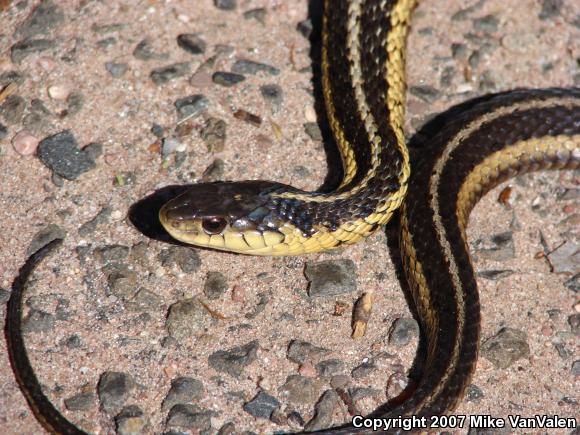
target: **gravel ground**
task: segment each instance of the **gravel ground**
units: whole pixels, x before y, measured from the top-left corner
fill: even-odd
[[[47,238],[67,234],[63,247],[41,266],[26,297],[25,335],[32,363],[49,399],[72,421],[93,433],[216,433],[270,433],[345,421],[351,411],[365,414],[401,391],[416,353],[417,330],[398,283],[384,232],[343,251],[292,258],[257,258],[184,248],[145,236],[127,218],[131,205],[164,186],[218,179],[270,179],[312,190],[322,183],[328,171],[313,96],[307,1],[278,0],[127,1],[123,2],[61,1],[0,1],[0,89],[4,89],[0,106],[0,223],[0,301],[7,302],[12,281],[32,249]],[[580,291],[580,174],[569,171],[522,176],[493,190],[474,210],[469,231],[482,298],[482,354],[466,399],[459,405],[456,415],[531,416],[541,414],[578,417]],[[580,4],[571,0],[452,0],[441,2],[425,0],[415,12],[408,57],[408,130],[409,136],[433,115],[477,95],[513,88],[580,85]],[[2,340],[0,344],[0,433],[11,434],[43,433],[16,385]],[[365,292],[374,292],[373,312],[365,338],[350,339],[351,305]],[[344,277],[328,287],[328,275]],[[549,433],[576,433],[569,428]]]

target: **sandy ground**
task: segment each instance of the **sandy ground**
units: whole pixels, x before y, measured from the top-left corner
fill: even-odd
[[[137,384],[126,403],[138,405],[150,421],[145,433],[162,433],[167,414],[159,409],[174,377],[189,376],[203,381],[205,393],[197,405],[213,411],[212,431],[231,421],[238,432],[249,430],[259,433],[300,429],[252,417],[241,408],[260,388],[279,398],[279,388],[299,367],[285,358],[289,340],[301,339],[332,350],[330,357],[341,358],[348,372],[379,350],[391,356],[377,362],[379,370],[352,385],[377,388],[382,395],[365,403],[367,411],[385,401],[384,391],[395,366],[410,367],[416,352],[416,340],[401,348],[388,344],[388,330],[394,319],[411,316],[391,265],[384,233],[337,253],[291,258],[254,258],[199,250],[202,266],[192,274],[161,265],[157,255],[169,245],[145,237],[125,218],[132,203],[162,186],[197,180],[215,158],[224,160],[223,179],[270,179],[309,189],[320,185],[326,173],[324,148],[305,133],[303,124],[312,120],[311,74],[302,70],[310,65],[309,42],[295,28],[307,15],[307,1],[241,0],[233,13],[217,9],[210,0],[112,2],[62,1],[66,19],[48,34],[57,41],[56,48],[26,57],[19,65],[10,61],[10,47],[21,38],[14,31],[38,2],[16,2],[0,15],[0,73],[16,69],[26,78],[15,92],[27,101],[40,98],[54,115],[38,134],[39,139],[70,128],[81,146],[100,141],[104,149],[95,169],[59,187],[51,181],[51,172],[35,157],[16,154],[10,142],[23,125],[6,123],[9,135],[0,140],[0,224],[0,286],[8,291],[34,235],[47,224],[57,224],[68,232],[63,248],[42,266],[32,292],[36,295],[55,293],[67,299],[69,316],[47,332],[26,334],[31,360],[48,396],[69,419],[95,434],[115,431],[112,417],[98,411],[98,400],[86,411],[65,411],[62,400],[85,390],[94,392],[100,375],[109,370],[131,373]],[[476,270],[509,269],[516,272],[498,281],[480,280],[483,341],[507,326],[526,332],[531,354],[503,370],[481,357],[473,381],[484,393],[480,399],[460,403],[458,415],[487,414],[498,417],[542,414],[578,417],[579,381],[570,368],[580,355],[578,339],[570,333],[568,318],[576,312],[578,296],[563,285],[570,275],[551,273],[548,263],[535,255],[542,250],[540,230],[551,248],[577,241],[578,200],[557,200],[557,193],[579,185],[577,173],[541,173],[509,184],[513,187],[511,210],[497,203],[500,186],[480,202],[471,218],[470,243],[512,229],[516,256],[504,262],[477,261]],[[474,95],[517,87],[570,86],[578,76],[580,3],[565,0],[559,13],[541,20],[542,1],[436,1],[425,0],[415,13],[408,58],[409,85],[434,87],[440,94],[423,99],[411,94],[407,102],[410,133],[427,118]],[[75,250],[78,246],[134,245],[142,241],[148,245],[149,264],[137,267],[139,284],[155,292],[162,302],[145,315],[126,310],[122,302],[105,292],[106,282],[94,261],[81,265]],[[311,300],[306,296],[305,262],[341,258],[354,260],[359,291],[337,298],[350,304],[365,290],[376,294],[369,332],[363,341],[350,340],[350,316],[333,316],[335,299]],[[169,305],[200,293],[208,271],[224,272],[230,289],[219,299],[211,302],[211,309],[224,315],[199,334],[178,344],[166,344],[165,321]],[[191,62],[191,72],[219,49],[222,53],[211,71],[228,71],[236,59],[251,59],[280,68],[280,75],[248,75],[244,82],[229,88],[213,84],[199,90],[188,83],[191,73],[158,87],[148,76],[152,69],[178,62]],[[178,167],[172,154],[164,164],[150,128],[157,123],[171,132],[178,120],[173,103],[178,98],[203,92],[210,102],[207,113],[191,120],[192,133],[181,140],[186,145],[186,161]],[[2,340],[0,344],[0,433],[42,434],[14,380]],[[237,379],[207,367],[209,354],[257,339],[260,344],[257,360]],[[225,150],[210,153],[198,133],[210,115],[227,122]],[[85,104],[77,115],[60,117],[66,102],[47,96],[48,88],[58,85],[83,95]],[[180,33],[199,33],[207,43],[206,53],[193,56],[178,47],[175,40]],[[136,45],[147,36],[155,50],[168,58],[143,61],[131,55]],[[110,217],[88,236],[80,236],[77,229],[106,206],[112,209]],[[260,96],[259,85],[278,84],[283,88],[283,101],[277,110]],[[263,122],[260,128],[232,117],[237,108],[261,115]],[[105,68],[105,62],[127,63],[128,70],[121,78],[112,77]],[[315,402],[290,406],[282,400],[285,413],[295,408],[308,422]],[[260,7],[266,8],[265,24],[243,17],[243,12]],[[269,298],[265,310],[252,319],[248,318],[262,295]],[[132,173],[135,180],[121,187],[114,183],[117,174]],[[81,337],[80,347],[70,348],[64,344],[73,333]],[[452,44],[466,43],[467,53],[452,56]],[[347,417],[343,407],[335,411],[335,423]],[[317,379],[320,394],[329,387],[327,380]],[[489,32],[487,48],[481,49],[481,33]],[[96,276],[90,289],[84,281],[87,273]],[[111,24],[123,25],[110,31],[94,28]],[[480,46],[479,63],[469,56]],[[453,14],[470,5],[462,17]],[[555,343],[562,344],[567,352],[558,352]],[[116,43],[98,44],[111,36]],[[492,15],[498,20],[475,20]],[[571,433],[562,429],[549,433]]]

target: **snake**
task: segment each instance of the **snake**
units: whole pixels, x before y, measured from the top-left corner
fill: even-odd
[[[422,375],[409,397],[397,405],[378,408],[370,417],[394,421],[403,417],[431,417],[451,413],[460,402],[475,370],[480,338],[480,309],[477,285],[466,238],[466,230],[471,210],[483,195],[498,184],[516,175],[543,169],[576,169],[580,167],[580,88],[518,89],[479,98],[452,116],[421,151],[411,170],[411,160],[404,136],[406,39],[417,0],[325,0],[322,35],[322,87],[329,125],[342,158],[343,178],[334,190],[310,192],[272,181],[213,182],[194,185],[165,204],[159,211],[159,221],[173,238],[190,245],[250,255],[299,255],[333,249],[368,237],[388,222],[396,212],[400,213],[400,246],[402,263],[426,345]],[[29,361],[20,330],[22,299],[30,274],[41,261],[60,244],[58,239],[37,252],[26,262],[15,281],[7,312],[6,331],[9,352],[16,378],[35,416],[50,433],[79,434],[86,433],[61,415],[42,392]],[[369,427],[351,423],[319,432],[334,435],[371,432]],[[378,433],[399,433],[404,429],[383,427]]]

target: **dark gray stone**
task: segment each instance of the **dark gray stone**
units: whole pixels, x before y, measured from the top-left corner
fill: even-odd
[[[232,67],[232,72],[239,74],[250,74],[252,75],[261,72],[274,76],[279,75],[280,71],[279,69],[267,64],[262,63],[244,59],[240,59],[235,62]]]
[[[564,286],[570,290],[576,293],[580,293],[580,273],[577,273],[577,274],[570,278],[564,282]]]
[[[580,336],[580,313],[575,313],[577,314],[573,314],[568,317],[568,322],[570,326],[571,330],[571,332],[578,336]]]
[[[408,91],[413,95],[428,103],[432,103],[438,100],[441,96],[441,92],[437,89],[431,86],[427,85],[419,85],[415,86],[411,86]]]
[[[482,390],[477,386],[473,384],[470,384],[467,388],[466,396],[466,400],[469,402],[473,402],[477,401],[483,397],[484,397],[484,394]]]
[[[152,45],[152,41],[147,38],[138,43],[136,47],[133,52],[133,56],[138,59],[143,61],[156,60],[163,60],[168,59],[169,55],[166,53],[159,53],[155,51]]]
[[[112,77],[117,78],[121,77],[127,72],[129,67],[127,63],[107,62],[105,64],[105,68],[109,73]]]
[[[145,432],[144,430],[148,422],[142,410],[136,405],[131,405],[123,408],[115,418],[116,432],[119,435],[139,435]]]
[[[186,34],[182,34],[178,35],[177,40],[178,46],[187,52],[196,55],[205,53],[207,45],[205,41],[197,34],[193,34],[190,33]]]
[[[213,0],[214,4],[216,8],[223,10],[231,11],[236,9],[237,7],[237,0]]]
[[[32,54],[39,53],[55,47],[57,43],[52,39],[24,39],[14,44],[11,48],[11,59],[13,63],[18,64],[22,62],[25,58]]]
[[[55,316],[49,313],[39,310],[31,309],[23,320],[22,323],[22,330],[24,333],[35,332],[46,332],[50,331],[54,328],[55,322]]]
[[[124,304],[126,309],[132,312],[145,312],[155,310],[157,310],[163,302],[163,300],[160,296],[146,288],[141,288],[131,297],[126,299]]]
[[[231,87],[244,81],[245,77],[244,75],[230,72],[218,71],[212,75],[212,81],[215,83],[225,87]]]
[[[304,427],[305,431],[310,432],[319,431],[327,428],[331,426],[333,414],[340,401],[339,395],[333,390],[327,390],[322,395],[315,407],[315,415]]]
[[[473,251],[477,254],[477,258],[481,258],[496,261],[506,261],[515,257],[515,250],[513,238],[513,233],[510,231],[494,234],[488,239],[479,239],[474,242],[472,246]]]
[[[92,392],[82,392],[68,398],[64,399],[64,403],[66,408],[71,411],[83,411],[91,409],[96,403],[96,395]]]
[[[490,280],[495,281],[505,278],[513,274],[515,272],[511,270],[486,270],[482,271],[478,271],[476,276],[486,279]]]
[[[30,256],[41,248],[45,246],[52,241],[56,239],[64,239],[66,236],[66,231],[62,228],[55,224],[49,224],[34,235],[32,240],[26,252],[26,256]]]
[[[399,318],[394,321],[389,334],[389,343],[399,347],[406,346],[410,342],[413,337],[418,337],[419,333],[419,326],[416,320],[409,318]]]
[[[475,31],[480,32],[486,34],[492,34],[497,32],[498,27],[499,23],[499,19],[493,15],[486,15],[486,16],[479,18],[473,20],[473,27]]]
[[[122,407],[129,396],[135,385],[133,378],[127,374],[119,372],[104,372],[101,376],[98,383],[97,390],[102,410],[110,414],[116,411]]]
[[[220,272],[208,272],[208,274],[203,288],[203,292],[209,299],[214,300],[218,299],[228,290],[228,285],[225,276]]]
[[[262,24],[265,24],[266,14],[267,16],[267,10],[264,8],[255,8],[244,12],[243,17],[248,20],[250,19],[254,19]]]
[[[316,366],[316,369],[320,377],[331,377],[343,373],[345,369],[345,365],[344,362],[338,359],[330,359],[319,362]]]
[[[238,378],[246,367],[256,360],[259,347],[258,341],[254,340],[242,346],[238,346],[227,350],[221,350],[213,353],[208,357],[209,364],[213,369],[221,373],[225,373]]]
[[[274,397],[262,391],[260,391],[253,399],[243,405],[243,409],[252,416],[257,418],[270,419],[271,416],[274,410],[280,407],[280,402]]]
[[[205,330],[210,323],[214,321],[210,314],[200,302],[194,298],[189,298],[175,303],[169,307],[168,314],[165,325],[169,335],[181,343],[190,343],[195,335]]]
[[[201,176],[203,182],[208,182],[215,181],[219,180],[223,178],[224,168],[224,162],[221,158],[216,158],[204,171]]]
[[[227,124],[223,120],[211,117],[207,121],[200,134],[207,146],[209,152],[220,152],[224,150],[225,145]]]
[[[320,385],[311,379],[300,375],[291,375],[287,377],[285,384],[279,388],[282,397],[283,397],[289,402],[293,404],[302,405],[313,403],[317,397],[320,389]]]
[[[178,404],[173,406],[169,412],[167,422],[167,426],[172,427],[177,427],[201,431],[209,431],[211,428],[211,417],[213,414],[211,411],[205,410],[196,405],[186,404]]]
[[[111,207],[105,207],[100,210],[96,216],[83,224],[79,227],[78,232],[80,236],[87,236],[91,234],[96,231],[97,227],[103,224],[108,222],[112,211]]]
[[[44,0],[35,7],[30,14],[17,28],[16,33],[21,36],[27,38],[39,34],[46,34],[53,30],[58,28],[64,21],[65,17],[63,10],[59,7],[51,0]]]
[[[298,364],[302,364],[306,362],[314,363],[318,362],[324,357],[330,353],[329,349],[316,346],[308,342],[300,340],[293,340],[289,345],[287,355],[288,359]]]
[[[161,85],[166,83],[170,81],[184,76],[190,73],[191,69],[191,64],[188,62],[184,62],[180,63],[177,63],[163,67],[157,68],[151,71],[150,76],[151,80],[157,85]]]
[[[522,358],[527,358],[530,354],[530,349],[527,340],[527,336],[525,332],[506,327],[501,329],[498,334],[485,341],[482,346],[482,356],[492,362],[496,368],[504,369],[510,366],[516,361]]]
[[[279,85],[275,84],[269,84],[260,86],[260,92],[263,98],[268,102],[277,107],[280,106],[283,101],[283,90]]]
[[[8,124],[19,124],[23,119],[26,107],[26,102],[22,96],[16,95],[9,95],[5,100],[0,106],[0,113]]]
[[[363,363],[356,367],[351,371],[351,375],[353,379],[358,380],[364,378],[368,376],[377,370],[377,367],[373,360],[368,361]]]
[[[158,259],[164,267],[168,267],[177,266],[182,271],[186,273],[192,273],[197,271],[201,265],[201,261],[199,255],[195,250],[188,247],[178,246],[172,246],[159,252]]]
[[[83,173],[93,169],[96,165],[94,160],[86,153],[78,148],[77,142],[73,135],[68,129],[55,135],[43,139],[39,144],[37,152],[38,158],[49,168],[60,176],[69,180],[75,180]]]
[[[172,380],[170,389],[162,404],[162,411],[165,412],[177,404],[185,404],[201,400],[205,394],[205,390],[202,382],[196,379],[188,377],[180,377]]]
[[[209,105],[209,100],[204,95],[200,94],[196,94],[178,99],[174,102],[174,106],[176,107],[178,114],[181,118],[190,117],[196,116],[205,111],[206,111]]]
[[[309,282],[308,293],[310,297],[332,297],[350,293],[356,291],[357,287],[356,282],[356,269],[354,263],[349,259],[340,259],[336,260],[329,260],[318,262],[306,262],[305,275]]]
[[[561,11],[564,4],[564,0],[543,0],[541,10],[538,17],[542,20],[545,20],[561,15]]]

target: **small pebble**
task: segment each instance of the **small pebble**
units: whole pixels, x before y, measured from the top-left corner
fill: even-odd
[[[270,65],[245,59],[241,59],[236,61],[233,65],[231,70],[235,73],[240,74],[256,74],[262,72],[275,76],[279,74],[280,70]]]
[[[213,152],[218,153],[224,150],[225,145],[227,124],[223,120],[211,117],[207,121],[200,134],[201,138],[206,144],[209,152]]]
[[[289,375],[287,378],[285,383],[279,389],[281,396],[290,403],[298,405],[303,405],[313,403],[316,399],[318,395],[320,387],[319,383],[313,380],[300,375]]]
[[[187,145],[176,138],[172,137],[169,137],[162,140],[162,144],[161,151],[162,156],[167,156],[176,152],[183,152],[187,149]]]
[[[316,404],[314,417],[304,427],[305,431],[310,432],[322,430],[328,428],[332,423],[332,419],[334,411],[340,402],[340,396],[333,390],[326,390]]]
[[[357,288],[356,279],[356,269],[353,261],[349,259],[340,259],[338,260],[329,260],[318,262],[307,262],[304,273],[309,282],[308,293],[310,297],[333,297],[354,292]]]
[[[209,300],[214,300],[218,299],[228,290],[228,285],[225,276],[220,272],[215,272],[209,271],[206,280],[204,283],[203,292]]]
[[[265,24],[266,14],[267,16],[267,10],[264,8],[255,8],[244,12],[243,15],[245,19],[254,19],[262,24]]]
[[[243,372],[243,370],[257,359],[257,353],[260,346],[258,341],[254,340],[242,346],[238,346],[225,350],[220,350],[211,354],[208,359],[209,365],[215,370],[221,373],[225,373],[237,378],[239,378]]]
[[[280,106],[283,100],[283,93],[282,89],[279,85],[273,84],[265,85],[260,86],[260,92],[263,98],[268,102],[276,106]]]
[[[105,68],[109,73],[112,77],[117,78],[122,77],[127,71],[129,67],[127,63],[107,62],[105,64]]]
[[[178,46],[187,52],[195,55],[199,54],[203,54],[206,50],[207,43],[197,34],[187,33],[189,34],[182,34],[178,35],[177,40]]]
[[[37,148],[40,141],[39,139],[25,131],[20,131],[13,137],[12,142],[13,147],[16,152],[22,156],[26,156],[31,155],[35,153]]]
[[[180,63],[177,63],[163,67],[157,68],[152,70],[150,74],[151,80],[157,85],[161,85],[169,82],[176,79],[184,76],[190,73],[191,68],[191,64],[188,62],[184,62]]]
[[[389,343],[394,345],[398,347],[406,346],[410,342],[413,337],[418,337],[419,333],[419,326],[416,320],[411,318],[400,318],[394,321],[389,334]]]
[[[148,422],[142,410],[136,405],[131,405],[123,408],[115,417],[116,431],[117,435],[139,435],[143,433]]]
[[[245,76],[240,74],[220,71],[217,71],[212,76],[212,81],[215,83],[225,87],[231,87],[245,80]]]
[[[11,48],[11,59],[14,64],[19,64],[27,57],[33,54],[36,54],[50,49],[56,47],[56,41],[52,39],[24,39],[14,44]]]
[[[0,106],[0,113],[8,124],[17,124],[21,123],[23,117],[25,112],[26,106],[26,102],[22,96],[12,94],[8,96]]]
[[[167,53],[159,53],[155,51],[153,47],[150,39],[146,38],[138,43],[136,47],[133,52],[133,56],[138,59],[143,61],[156,60],[164,60],[169,57]]]
[[[125,373],[123,372],[104,372],[100,377],[97,388],[101,409],[109,414],[115,412],[121,408],[129,396],[130,392],[135,388],[135,382],[131,376]]]
[[[96,401],[96,397],[94,393],[90,392],[84,392],[75,395],[68,398],[64,399],[64,403],[66,408],[71,411],[83,411],[91,409],[95,405]]]
[[[6,126],[1,123],[0,124],[0,140],[2,140],[7,137],[8,133],[8,130]]]
[[[39,34],[48,34],[51,30],[56,29],[65,21],[65,15],[62,9],[52,0],[46,0],[39,3],[25,19],[21,23],[17,28],[16,33],[24,37],[30,37]]]
[[[170,306],[168,312],[165,324],[168,334],[180,343],[189,343],[194,336],[205,331],[210,323],[215,322],[207,310],[196,298],[189,298],[177,302]]]
[[[510,366],[519,359],[526,358],[530,355],[530,348],[527,339],[526,333],[512,328],[507,327],[501,329],[496,335],[490,338],[483,343],[481,352],[482,356],[492,362],[496,368],[504,369]]]
[[[213,2],[216,8],[223,10],[231,11],[236,9],[237,7],[237,0],[214,0]]]
[[[315,123],[317,120],[317,115],[315,109],[310,105],[309,105],[305,107],[304,112],[304,116],[307,123]]]
[[[319,126],[316,122],[308,122],[304,124],[304,128],[307,135],[312,139],[316,141],[321,141],[323,140],[322,133]]]
[[[188,404],[177,404],[170,409],[166,424],[169,427],[176,427],[190,429],[195,433],[208,433],[211,429],[211,419],[213,412],[203,409],[196,405]]]
[[[274,410],[280,407],[280,402],[274,397],[262,391],[260,391],[255,397],[248,402],[243,405],[243,409],[252,416],[257,418],[270,419],[271,416]]]
[[[307,362],[315,363],[320,361],[322,358],[330,353],[330,350],[316,346],[308,342],[300,340],[293,340],[288,347],[287,358],[291,361],[300,364]]]
[[[172,408],[176,404],[185,404],[199,401],[204,397],[205,389],[202,382],[196,379],[188,377],[179,377],[171,381],[171,387],[168,393],[162,403],[162,411],[165,412]]]
[[[57,100],[66,100],[71,93],[71,89],[69,85],[65,84],[59,84],[53,85],[48,87],[47,92],[48,96],[52,99]]]
[[[330,359],[319,362],[316,366],[316,369],[320,377],[331,377],[336,376],[344,372],[345,368],[344,362],[338,359]]]
[[[181,118],[189,117],[193,117],[198,115],[207,110],[209,104],[209,100],[204,95],[200,94],[195,94],[190,96],[177,99],[174,103],[174,105],[178,113]]]

